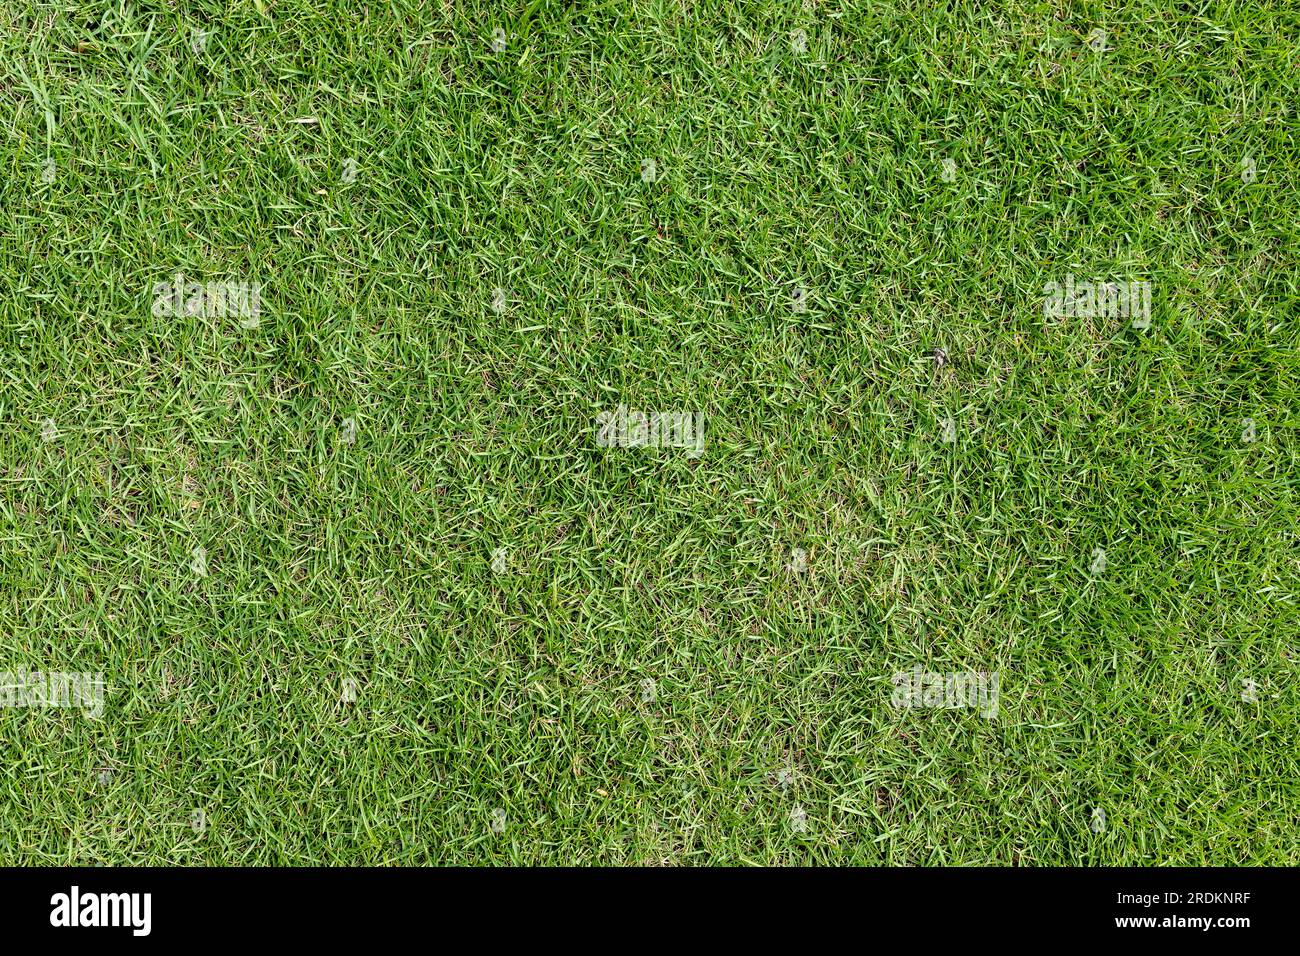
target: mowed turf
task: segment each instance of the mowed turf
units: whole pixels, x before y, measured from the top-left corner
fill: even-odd
[[[623,864],[1102,865],[1299,864],[1297,433],[1297,151],[1300,15],[1293,3],[463,2],[0,2],[0,669],[103,673],[108,690],[99,720],[75,708],[0,708],[0,864]],[[705,451],[598,446],[597,416],[618,407],[705,413]],[[928,673],[997,672],[999,711],[892,707],[893,674],[919,666]],[[1150,327],[1115,316],[1045,316],[1044,286],[1066,279],[1151,283]],[[154,314],[154,286],[180,275],[195,282],[262,282],[260,318]]]

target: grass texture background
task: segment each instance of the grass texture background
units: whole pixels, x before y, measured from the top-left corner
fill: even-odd
[[[1054,865],[1300,864],[1297,566],[1297,124],[1300,12],[1292,2],[436,2],[0,2],[0,670],[101,671],[110,689],[100,721],[70,709],[0,709],[0,862],[11,864],[666,864]],[[595,446],[595,416],[618,405],[706,413],[705,452]],[[1151,328],[1112,318],[1045,318],[1043,285],[1066,276],[1151,282]],[[1000,713],[891,708],[892,674],[919,664],[933,672],[999,671]],[[257,328],[223,317],[151,315],[152,286],[175,276],[264,284]]]

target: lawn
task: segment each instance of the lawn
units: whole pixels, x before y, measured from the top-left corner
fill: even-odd
[[[103,675],[103,707],[53,706],[11,693],[0,713],[0,864],[1087,865],[1300,864],[1298,383],[1300,10],[1293,2],[612,2],[0,1],[0,671]],[[899,678],[940,674],[901,707]],[[1081,286],[1133,292],[1120,312]],[[954,674],[979,685],[953,705]]]

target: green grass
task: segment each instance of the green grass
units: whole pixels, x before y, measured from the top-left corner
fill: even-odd
[[[1292,3],[792,3],[88,2],[0,1],[0,670],[101,671],[110,687],[102,719],[63,709],[0,709],[0,864],[1300,864],[1297,355],[1299,12]],[[706,412],[705,452],[596,446],[595,416],[618,406]],[[919,665],[933,672],[999,671],[1000,714],[890,707],[892,673]],[[1066,277],[1150,281],[1152,321],[1043,317],[1043,284]],[[151,315],[152,285],[173,277],[264,283],[261,321]],[[193,548],[206,549],[208,576],[191,572]]]

